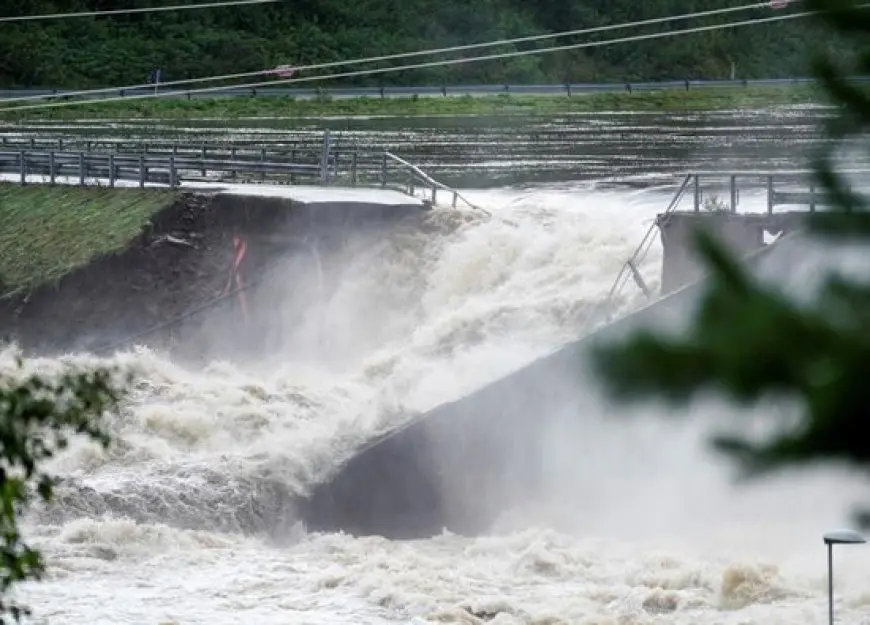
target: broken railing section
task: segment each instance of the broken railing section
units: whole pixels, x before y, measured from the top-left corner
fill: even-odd
[[[431,194],[427,199],[433,204],[437,204],[438,192],[443,190],[451,199],[451,207],[456,208],[459,201],[469,207],[489,215],[488,211],[473,203],[455,189],[435,180],[418,167],[389,152],[384,152],[381,180],[382,186],[394,188],[414,197],[418,188]],[[397,179],[397,183],[390,183],[390,174]]]
[[[584,324],[584,332],[597,322],[609,323],[612,319],[614,304],[616,299],[621,293],[629,279],[633,280],[648,300],[655,295],[640,271],[640,265],[646,257],[655,239],[655,232],[658,225],[657,219],[647,231],[642,240],[632,255],[623,265],[609,292],[604,301],[594,308]],[[663,215],[669,215],[677,209],[688,188],[691,176],[686,175]]]

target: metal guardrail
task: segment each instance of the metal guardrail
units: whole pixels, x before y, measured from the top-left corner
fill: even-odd
[[[285,182],[292,182],[301,178],[319,180],[323,177],[323,170],[320,164],[314,164],[184,157],[180,156],[131,155],[109,153],[20,151],[16,152],[0,152],[0,173],[14,173],[21,184],[28,184],[28,176],[42,176],[47,178],[49,183],[54,184],[65,178],[75,179],[79,185],[95,184],[91,181],[107,181],[108,186],[113,187],[118,180],[136,181],[142,188],[148,183],[167,184],[174,187],[179,185],[183,179],[222,182],[244,178],[257,178],[261,181],[278,179]]]
[[[139,95],[158,94],[162,97],[191,99],[231,97],[281,97],[305,99],[322,98],[342,99],[368,97],[373,98],[484,96],[502,94],[540,96],[574,95],[604,92],[667,90],[715,87],[739,87],[811,84],[815,82],[814,78],[797,77],[793,78],[782,78],[731,80],[703,80],[627,81],[599,83],[519,84],[479,84],[428,86],[339,87],[305,88],[288,86],[262,87],[231,87],[215,92],[197,93],[196,89],[162,88],[153,86],[129,89],[109,89],[97,94],[74,96],[68,95],[83,90],[43,88],[0,89],[0,105],[5,99],[40,96],[49,99],[74,97],[84,99],[96,99]],[[849,79],[856,82],[870,82],[870,77],[858,76]]]

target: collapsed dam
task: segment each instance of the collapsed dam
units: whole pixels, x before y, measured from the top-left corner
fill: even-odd
[[[688,251],[690,234],[700,225],[724,236],[729,246],[741,255],[752,254],[753,271],[784,283],[802,267],[818,266],[823,256],[800,233],[800,215],[754,216],[697,210],[686,212],[675,211],[677,200],[689,187],[686,181],[669,209],[654,222],[663,240],[662,290],[666,296],[459,400],[438,407],[366,443],[330,474],[292,502],[293,515],[313,531],[334,531],[399,538],[427,537],[446,529],[463,534],[481,534],[506,508],[533,501],[542,493],[544,468],[555,459],[547,456],[566,425],[603,406],[601,398],[590,391],[589,347],[638,327],[677,328],[687,320],[700,290],[697,260]],[[200,362],[214,358],[256,359],[259,352],[281,340],[275,311],[292,305],[292,299],[271,300],[270,287],[305,284],[293,297],[304,301],[307,286],[329,291],[329,281],[338,274],[348,245],[375,242],[389,231],[426,228],[426,204],[404,194],[352,201],[346,198],[317,201],[198,191],[181,194],[175,204],[153,218],[141,236],[119,253],[103,257],[50,285],[8,298],[0,312],[0,324],[29,352],[44,353],[71,350],[105,353],[139,344],[165,350],[184,361]],[[783,237],[773,245],[764,245],[764,233]],[[627,262],[639,285],[646,286],[631,261]]]

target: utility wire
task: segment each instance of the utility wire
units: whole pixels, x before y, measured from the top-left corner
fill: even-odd
[[[586,35],[624,29],[713,16],[769,7],[769,2],[758,2],[752,4],[649,19],[638,21],[514,38],[440,48],[322,63],[294,66],[295,71],[320,70],[343,66],[371,63],[431,55],[443,54],[468,50],[582,35]],[[122,90],[153,88],[152,82],[128,86],[75,91],[48,95],[25,96],[0,100],[0,103],[39,100],[50,98],[70,97],[112,93]],[[165,87],[223,80],[232,80],[277,73],[275,69],[254,71],[163,82],[160,86]]]
[[[531,50],[516,51],[472,57],[456,58],[383,68],[378,68],[294,78],[185,90],[182,94],[216,93],[233,89],[263,87],[284,84],[298,83],[364,76],[435,67],[449,66],[484,61],[527,56],[561,51],[594,48],[617,44],[660,39],[690,34],[713,31],[744,26],[772,23],[815,15],[815,10],[778,16],[696,27],[678,30],[644,34],[606,40],[563,45]],[[160,98],[177,96],[180,92],[165,92],[66,102],[55,102],[9,107],[0,107],[0,112],[44,109],[122,101],[126,102],[143,99]],[[856,7],[863,8],[870,6],[870,1]]]
[[[88,11],[69,13],[60,13],[36,15],[8,16],[0,16],[0,22],[22,22],[44,20],[57,20],[87,17],[96,17],[148,13],[190,10],[259,4],[276,3],[283,0],[225,0],[223,1],[196,4],[163,6],[95,11]]]

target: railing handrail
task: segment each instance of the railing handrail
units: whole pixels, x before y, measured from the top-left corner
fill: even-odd
[[[817,170],[809,169],[796,169],[792,170],[711,170],[689,171],[686,175],[691,176],[708,177],[729,177],[733,176],[742,177],[796,176],[805,175],[814,175]],[[845,174],[870,174],[870,168],[865,168],[861,169],[837,169],[838,173]]]
[[[467,205],[473,209],[478,210],[489,216],[492,214],[488,211],[470,201],[455,189],[435,180],[418,167],[399,157],[385,150],[384,155],[389,159],[400,164],[405,168],[410,170],[427,184],[432,187],[440,189],[453,194]]]
[[[644,258],[652,243],[652,235],[658,225],[655,219],[630,258],[624,262],[605,299],[592,310],[583,325],[582,332],[583,334],[596,319],[599,312],[604,308],[606,317],[609,319],[611,303],[621,289],[629,275],[637,271],[637,260]],[[669,215],[675,211],[686,192],[694,174],[686,174],[668,206],[662,215]]]
[[[13,157],[17,158],[22,154],[31,158],[50,159],[77,162],[80,157],[93,161],[104,161],[113,160],[117,163],[135,163],[158,164],[166,163],[204,165],[244,167],[248,166],[295,167],[309,167],[319,169],[320,165],[315,163],[299,162],[284,162],[253,160],[226,159],[211,157],[204,158],[187,154],[174,155],[138,154],[123,154],[71,151],[52,151],[20,150],[18,151],[0,151],[0,157]]]

